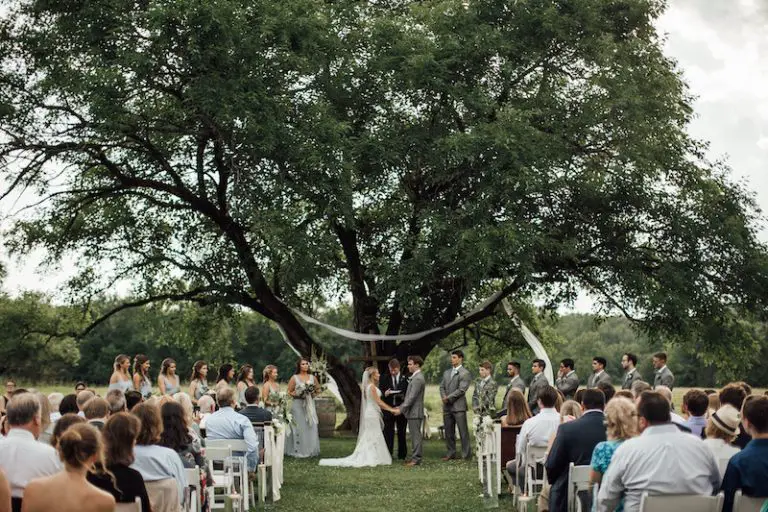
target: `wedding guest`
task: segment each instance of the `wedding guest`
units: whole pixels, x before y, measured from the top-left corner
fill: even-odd
[[[707,396],[703,391],[696,389],[691,389],[683,395],[682,412],[688,414],[688,418],[685,424],[691,431],[692,434],[700,437],[707,424],[706,414],[709,406],[709,400]]]
[[[448,461],[456,458],[456,429],[458,429],[461,440],[462,459],[469,460],[471,456],[471,445],[466,415],[467,409],[466,393],[471,383],[472,378],[470,372],[463,367],[464,355],[461,350],[453,350],[451,354],[451,368],[445,371],[440,386],[440,394],[443,406],[443,422],[447,452],[441,460]]]
[[[607,363],[607,359],[597,356],[592,359],[592,368],[593,374],[587,379],[587,389],[592,389],[597,387],[598,383],[604,382],[610,384],[613,382],[610,376],[605,370]]]
[[[72,426],[63,433],[58,444],[58,453],[64,464],[64,471],[59,473],[30,481],[24,492],[23,505],[24,512],[48,512],[52,510],[59,512],[113,512],[115,507],[115,499],[109,494],[96,487],[87,481],[86,475],[96,462],[101,460],[102,447],[100,433],[93,427],[86,424],[78,424]]]
[[[401,373],[400,362],[394,357],[388,362],[389,374],[380,378],[379,386],[382,393],[381,399],[390,407],[397,408],[403,403],[408,387],[408,381]],[[384,427],[382,432],[391,456],[394,452],[395,434],[397,432],[398,456],[399,460],[405,460],[407,456],[407,444],[406,437],[407,419],[404,414],[396,415],[388,411],[382,411]]]
[[[174,401],[164,403],[161,407],[161,412],[163,428],[159,444],[175,451],[180,457],[185,468],[194,468],[196,465],[203,469],[206,465],[203,459],[202,453],[202,449],[199,439],[195,439],[190,430],[191,425],[189,424],[183,407]]]
[[[143,354],[137,354],[134,359],[133,389],[139,392],[146,401],[152,394],[152,386],[149,371],[151,364],[149,358]]]
[[[70,413],[74,414],[78,414],[79,410],[77,403],[77,395],[74,394],[64,395],[59,405],[59,412],[62,416]]]
[[[574,400],[565,400],[562,404],[559,412],[561,425],[580,418],[582,413],[581,405]],[[551,489],[549,482],[545,480],[540,494],[538,498],[538,510],[547,512],[550,508],[549,502]],[[551,450],[558,431],[552,433],[548,442],[546,453],[548,455]]]
[[[591,458],[590,482],[594,484],[600,484],[605,473],[617,448],[625,441],[638,435],[636,406],[632,400],[623,397],[615,398],[607,403],[604,411],[605,415],[607,441],[600,442],[595,446]],[[620,501],[615,510],[617,512],[623,512],[623,501]]]
[[[130,412],[141,421],[141,428],[134,451],[134,461],[130,467],[138,471],[142,476],[145,483],[153,482],[171,478],[175,480],[177,485],[180,505],[184,503],[184,493],[187,483],[183,465],[180,458],[176,452],[159,444],[162,436],[163,426],[159,408],[155,404],[145,403],[140,403]]]
[[[744,495],[761,498],[768,497],[768,396],[756,396],[744,404],[742,416],[742,425],[752,438],[746,447],[738,453],[732,456],[728,464],[722,484],[722,491],[726,494],[723,508],[723,512],[731,512],[733,508],[733,502],[735,491],[741,489]]]
[[[574,360],[570,358],[561,360],[557,379],[555,383],[556,388],[563,394],[566,399],[572,399],[576,392],[579,386],[579,378],[575,371],[575,364]]]
[[[133,388],[133,385],[129,371],[131,362],[129,356],[124,354],[119,354],[115,359],[113,366],[113,372],[110,378],[108,390],[118,390],[124,393]]]
[[[178,392],[172,398],[181,405],[184,411],[185,420],[191,431],[198,439],[200,438],[199,419],[195,414],[193,405],[191,399],[187,393],[183,392]]]
[[[505,407],[508,401],[508,395],[512,389],[517,389],[525,395],[526,384],[520,376],[520,372],[521,366],[519,362],[515,361],[511,361],[507,363],[507,373],[509,380],[506,387],[502,403]],[[497,418],[500,418],[508,413],[503,409],[497,414]]]
[[[638,381],[642,381],[642,377],[636,368],[638,357],[632,353],[625,353],[622,357],[621,364],[622,368],[626,371],[622,382],[622,390],[631,390],[634,382]]]
[[[141,428],[141,422],[136,416],[121,411],[109,417],[101,433],[104,445],[104,457],[103,466],[108,472],[89,472],[87,478],[90,483],[112,495],[117,503],[133,503],[137,497],[141,500],[142,512],[151,512],[151,507],[145,484],[141,474],[136,470],[130,467],[134,460],[134,450]]]
[[[171,396],[180,391],[180,381],[179,377],[176,373],[176,362],[171,358],[167,358],[162,361],[160,374],[158,376],[158,387],[162,396]]]
[[[95,397],[95,392],[86,389],[77,393],[76,401],[78,409],[78,415],[84,417],[83,409],[86,403],[91,399]]]
[[[194,405],[198,405],[198,400],[203,396],[208,394],[209,390],[207,382],[208,366],[206,362],[199,360],[194,363],[189,388],[189,394]]]
[[[126,407],[129,412],[132,411],[135,406],[141,403],[143,403],[144,399],[140,392],[135,390],[131,390],[125,393]]]
[[[583,395],[582,402],[583,415],[577,420],[562,424],[559,428],[553,444],[545,463],[547,478],[551,486],[550,499],[550,512],[565,512],[567,508],[567,483],[570,463],[577,465],[586,465],[590,463],[595,446],[599,443],[606,440],[606,433],[604,423],[605,417],[603,411],[605,404],[605,395],[598,389],[587,389]],[[589,510],[586,505],[582,509]],[[589,501],[587,496],[587,505]]]
[[[634,402],[635,398],[632,392],[629,390],[621,389],[623,390],[616,391],[612,398],[621,397],[622,397]]]
[[[651,386],[647,382],[639,380],[635,380],[632,385],[631,390],[636,400],[641,396],[643,392],[652,390]]]
[[[493,380],[492,373],[493,366],[490,361],[485,360],[479,366],[479,378],[476,380],[472,400],[472,406],[474,414],[490,414],[495,413],[495,402],[498,389],[498,384]]]
[[[712,452],[718,462],[719,467],[721,471],[721,477],[724,476],[725,468],[721,465],[721,461],[728,461],[734,455],[740,451],[740,448],[732,444],[738,435],[741,416],[740,412],[730,405],[726,404],[713,413],[708,420],[705,430],[706,437],[704,443]]]
[[[61,436],[71,425],[82,423],[86,423],[85,418],[72,413],[66,413],[56,423],[53,430],[50,441],[50,445],[55,449],[58,447],[58,443]]]
[[[254,377],[254,371],[252,365],[248,364],[243,364],[238,373],[236,387],[239,407],[245,407],[247,404],[245,398],[245,392],[249,387],[256,386],[256,383]]]
[[[741,411],[747,395],[743,387],[735,383],[731,383],[722,388],[719,394],[719,398],[721,405],[730,405],[739,411]],[[745,448],[751,439],[750,435],[746,431],[746,429],[740,429],[736,439],[733,444],[742,449]]]
[[[273,365],[267,365],[262,372],[263,382],[261,390],[261,396],[266,408],[274,414],[280,402],[270,400],[270,394],[275,393],[279,394],[280,388],[277,381],[278,375],[278,368]]]
[[[109,403],[104,399],[95,396],[84,405],[83,412],[87,422],[96,428],[100,431],[103,429],[109,415]]]
[[[49,405],[50,415],[50,420],[53,424],[61,417],[61,413],[59,412],[59,408],[64,396],[61,392],[54,392],[47,395],[47,400]]]
[[[670,409],[670,415],[672,423],[673,423],[686,432],[690,432],[690,430],[686,424],[686,420],[679,415],[675,413],[672,403],[672,393],[670,389],[665,386],[660,385],[655,388],[654,392],[655,391],[663,396],[668,401]]]
[[[108,392],[106,396],[106,400],[108,404],[109,408],[109,415],[114,414],[120,412],[127,412],[127,406],[124,392],[114,389]]]
[[[253,386],[246,389],[245,394],[246,406],[238,412],[250,420],[251,423],[260,423],[272,421],[272,413],[266,409],[259,406],[259,401],[260,393],[258,387]]]
[[[705,393],[707,393],[708,398],[708,407],[707,416],[708,418],[721,407],[721,405],[718,392],[715,391],[709,394],[705,389]]]
[[[47,398],[44,394],[37,392],[33,393],[37,398],[41,407],[41,432],[37,440],[44,443],[50,443],[50,441],[55,424],[51,420],[51,411],[50,404]]]
[[[574,401],[579,402],[577,403],[582,403],[584,393],[586,392],[586,388],[581,388],[576,391],[576,392],[574,396]]]
[[[74,390],[75,390],[75,394],[77,394],[87,389],[87,385],[84,381],[80,381],[76,383]]]
[[[521,425],[533,416],[524,397],[522,392],[518,388],[513,388],[508,394],[506,406],[506,414],[501,417],[502,426],[508,427]]]
[[[653,386],[654,390],[659,386],[665,386],[671,391],[673,388],[674,380],[674,376],[667,366],[667,354],[663,352],[655,353],[652,358],[653,365],[655,369],[654,376],[654,382]]]
[[[9,481],[11,489],[12,505],[14,512],[20,511],[23,497],[28,483],[33,479],[58,473],[62,467],[55,449],[48,445],[37,441],[41,431],[42,420],[40,403],[37,397],[31,393],[22,393],[13,395],[7,405],[6,414],[9,430],[6,437],[0,439],[0,469],[4,470]]]
[[[293,399],[291,410],[293,417],[293,425],[286,439],[285,450],[285,455],[293,457],[302,458],[317,456],[320,452],[318,428],[318,422],[314,402],[314,397],[319,391],[317,382],[313,375],[309,373],[309,360],[302,357],[297,363],[296,372],[288,382],[288,393]],[[306,387],[310,384],[315,387],[315,392],[309,392]]]
[[[216,395],[218,396],[221,390],[225,389],[230,388],[231,383],[234,378],[235,372],[233,365],[226,363],[221,365],[219,369],[217,378],[217,382],[214,389]]]
[[[6,380],[5,394],[0,398],[0,413],[5,414],[6,412],[7,404],[14,393],[16,389],[16,381],[10,378]]]
[[[11,505],[11,494],[10,485],[5,475],[4,471],[0,469],[0,512],[12,512]]]
[[[206,439],[210,440],[225,439],[243,439],[247,445],[246,457],[249,472],[255,472],[259,459],[259,438],[248,418],[234,411],[235,401],[235,391],[228,387],[221,390],[217,397],[220,409],[209,416],[206,422]]]
[[[596,387],[598,389],[603,392],[605,399],[606,403],[610,401],[615,395],[616,391],[613,385],[609,383],[605,382],[599,382]]]
[[[623,496],[625,500],[624,507],[627,511],[638,511],[643,491],[653,495],[712,495],[720,484],[720,474],[713,455],[700,439],[681,431],[671,423],[669,401],[658,392],[646,391],[641,396],[637,407],[639,436],[627,440],[616,450],[602,479],[597,502],[597,512],[609,512],[614,510]]]
[[[540,391],[549,385],[544,375],[544,371],[546,367],[546,362],[541,359],[534,359],[532,362],[532,371],[533,375],[528,392],[528,404],[531,411],[534,415],[538,414],[538,399]]]
[[[560,410],[561,424],[569,422],[578,419],[582,416],[582,409],[580,404],[574,400],[566,400],[562,405]]]

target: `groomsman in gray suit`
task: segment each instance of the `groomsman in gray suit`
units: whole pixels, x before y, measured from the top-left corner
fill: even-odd
[[[590,389],[597,387],[597,384],[603,382],[608,384],[612,384],[612,380],[609,374],[605,370],[607,363],[606,359],[598,356],[593,358],[592,366],[593,374],[589,378],[587,384],[587,388]]]
[[[543,373],[547,363],[541,359],[533,359],[532,366],[533,377],[530,384],[528,395],[528,403],[532,413],[537,415],[539,411],[538,403],[539,393],[545,388],[549,386],[549,383]]]
[[[571,358],[566,358],[561,361],[558,374],[556,381],[556,388],[563,394],[566,399],[572,399],[574,396],[579,386],[579,380],[578,376],[575,372],[575,362]]]
[[[458,427],[462,448],[462,458],[471,459],[471,451],[470,438],[466,415],[467,407],[466,394],[472,380],[471,374],[463,365],[464,353],[460,350],[454,350],[451,354],[451,360],[452,368],[447,370],[444,374],[440,386],[440,394],[443,404],[443,415],[446,443],[448,452],[441,460],[450,460],[456,458],[456,427]]]
[[[407,367],[411,375],[410,380],[403,402],[397,410],[403,414],[407,419],[411,440],[411,459],[404,464],[407,466],[413,466],[420,465],[422,460],[422,425],[424,418],[424,395],[426,386],[424,377],[421,372],[421,367],[423,363],[423,359],[419,356],[409,356],[407,360]]]
[[[674,375],[668,368],[666,364],[667,362],[667,354],[663,352],[655,353],[652,359],[655,370],[654,381],[654,389],[658,386],[665,386],[671,390],[673,389],[674,379]]]
[[[526,383],[520,376],[520,370],[521,366],[519,362],[515,361],[510,361],[507,365],[507,372],[510,379],[506,387],[504,395],[499,412],[497,413],[496,418],[506,415],[507,401],[508,401],[509,393],[512,389],[518,389],[525,396]]]
[[[636,368],[637,361],[638,359],[636,355],[631,353],[626,353],[622,356],[621,365],[625,371],[625,375],[622,384],[622,389],[630,391],[634,382],[643,380]]]

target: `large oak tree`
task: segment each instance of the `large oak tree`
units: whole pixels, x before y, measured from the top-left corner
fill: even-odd
[[[15,251],[45,247],[53,261],[73,253],[82,272],[69,286],[82,301],[128,277],[146,302],[171,299],[241,304],[277,322],[297,349],[308,355],[314,342],[290,307],[310,310],[314,300],[351,294],[356,332],[396,335],[451,324],[413,342],[378,342],[378,355],[427,354],[443,336],[495,314],[499,300],[537,298],[553,305],[572,300],[579,289],[589,291],[602,309],[622,311],[644,329],[725,353],[743,337],[736,317],[763,311],[766,294],[766,250],[756,239],[758,216],[751,194],[729,180],[726,167],[705,160],[706,147],[685,133],[692,114],[690,97],[653,24],[665,6],[662,0],[19,0],[6,11],[0,35],[0,151],[3,177],[12,191],[33,190],[44,199],[20,217],[8,236]],[[328,355],[352,419],[359,405],[358,379],[353,368]],[[465,316],[490,290],[497,293],[487,307]]]

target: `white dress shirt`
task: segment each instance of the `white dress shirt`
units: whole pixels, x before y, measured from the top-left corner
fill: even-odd
[[[719,489],[721,479],[716,460],[710,449],[705,446],[702,440],[692,435],[680,431],[674,424],[663,424],[647,428],[640,436],[626,441],[616,449],[601,484],[597,501],[596,512],[612,512],[623,495],[625,497],[624,512],[638,512],[643,491],[653,495],[694,494],[699,495],[712,495],[715,490]]]
[[[61,471],[63,467],[55,449],[49,445],[40,442],[35,439],[32,433],[24,429],[12,428],[5,438],[0,439],[0,466],[4,471],[10,484],[12,497],[22,498],[26,486],[31,480],[55,474]]]
[[[739,447],[727,443],[725,440],[717,438],[709,438],[702,441],[712,452],[718,462],[718,465],[721,469],[721,477],[724,477],[724,471],[727,466],[725,463],[721,464],[721,461],[728,461],[734,455],[740,451]]]
[[[163,480],[170,478],[176,480],[177,485],[179,492],[179,502],[184,504],[184,491],[187,485],[186,477],[183,465],[180,456],[173,450],[169,448],[157,445],[140,445],[136,444],[134,448],[134,461],[130,468],[137,470],[141,475],[145,482],[149,482]]]
[[[516,454],[524,454],[527,444],[531,444],[535,446],[547,446],[550,438],[556,431],[560,423],[560,416],[555,408],[542,408],[538,415],[534,416],[523,423],[520,432],[517,437],[516,444]],[[518,457],[519,462],[526,459]]]
[[[249,419],[237,412],[231,407],[224,407],[207,418],[206,425],[206,438],[211,440],[226,439],[241,439],[245,441],[247,447],[246,458],[248,463],[249,471],[256,471],[259,458],[258,447],[259,449],[259,438]]]

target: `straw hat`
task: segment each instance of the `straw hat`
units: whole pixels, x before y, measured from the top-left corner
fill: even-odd
[[[721,407],[714,413],[710,417],[713,423],[717,428],[726,433],[734,436],[740,434],[739,426],[741,419],[740,413],[736,408],[731,405],[725,405]]]

